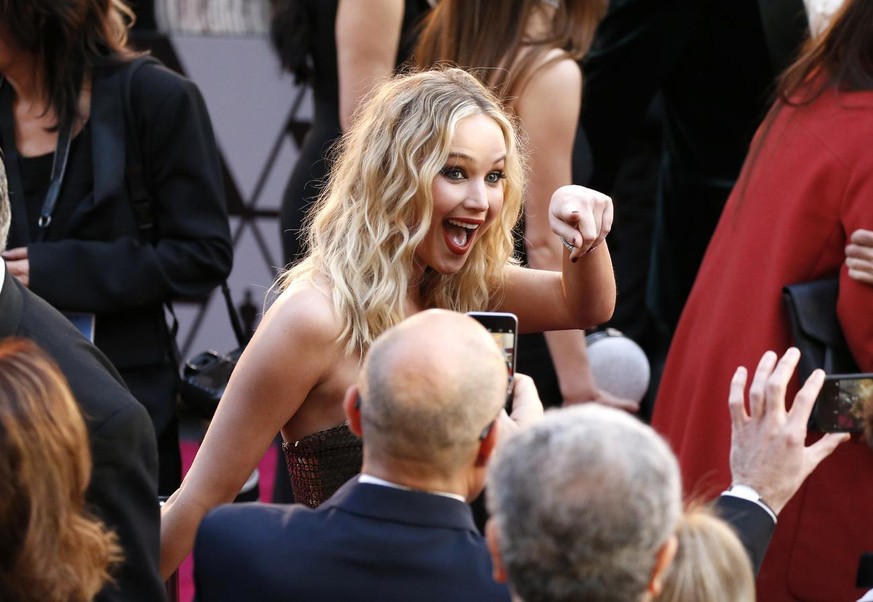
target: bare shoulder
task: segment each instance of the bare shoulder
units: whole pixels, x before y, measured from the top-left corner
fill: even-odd
[[[337,366],[344,365],[347,356],[340,338],[341,322],[333,308],[328,292],[310,283],[296,283],[281,293],[266,313],[242,355],[225,394],[229,404],[240,399],[246,408],[260,407],[261,416],[273,412],[276,423],[268,425],[273,432],[286,423],[323,383],[330,380],[337,370]]]
[[[535,101],[550,102],[560,98],[574,96],[581,94],[582,80],[582,72],[578,63],[567,56],[560,49],[554,49],[544,55],[539,65],[535,68],[530,80],[521,95],[520,101]]]
[[[554,49],[543,58],[541,67],[536,68],[534,73],[522,92],[515,105],[516,110],[529,135],[535,135],[538,131],[548,137],[570,131],[575,132],[581,105],[582,87],[582,72],[578,64],[570,58],[558,58],[564,53]]]
[[[281,293],[266,313],[258,330],[274,331],[282,338],[305,339],[312,343],[328,343],[336,341],[341,331],[340,320],[335,310],[327,288],[308,281],[293,284]]]

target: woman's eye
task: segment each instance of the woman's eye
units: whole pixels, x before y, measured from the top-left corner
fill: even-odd
[[[496,184],[506,177],[505,176],[504,172],[500,171],[494,171],[486,175],[486,182],[490,184]]]
[[[457,167],[446,167],[441,170],[441,174],[446,178],[450,180],[461,180],[464,176],[463,171]]]

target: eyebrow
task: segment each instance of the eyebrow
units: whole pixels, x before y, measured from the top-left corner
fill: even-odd
[[[449,158],[460,159],[467,160],[465,161],[475,162],[475,159],[471,156],[464,153],[458,152],[450,152],[448,156]],[[494,160],[493,163],[498,163],[502,162],[506,160],[506,154]]]

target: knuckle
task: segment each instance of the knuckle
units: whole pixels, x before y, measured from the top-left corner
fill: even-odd
[[[768,381],[766,384],[765,390],[768,397],[774,396],[778,396],[784,392],[784,387],[780,382],[775,382],[771,379],[768,379]]]

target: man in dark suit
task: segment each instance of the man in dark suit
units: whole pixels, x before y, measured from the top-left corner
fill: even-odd
[[[100,601],[152,601],[165,599],[166,595],[158,570],[159,548],[159,509],[157,495],[157,451],[154,431],[147,410],[130,395],[113,366],[98,349],[88,342],[64,316],[26,288],[8,272],[4,261],[0,261],[0,338],[14,336],[32,340],[45,350],[60,367],[82,412],[88,429],[93,465],[91,480],[85,495],[89,509],[118,535],[125,559],[112,584],[107,585],[96,599]],[[4,165],[0,160],[0,253],[4,249],[11,220]]]
[[[358,387],[350,388],[344,402],[350,428],[364,439],[362,472],[314,511],[301,505],[285,506],[253,504],[226,505],[210,512],[200,526],[195,545],[195,585],[199,602],[258,600],[490,600],[509,601],[508,589],[492,580],[492,567],[483,538],[477,530],[468,504],[482,489],[486,464],[500,431],[507,431],[516,424],[502,415],[507,393],[507,365],[492,336],[476,321],[462,314],[431,309],[415,315],[382,334],[367,352]],[[530,379],[517,375],[514,387],[513,418],[541,416],[543,410]]]
[[[642,600],[659,594],[660,578],[677,550],[672,531],[682,510],[680,477],[677,460],[665,441],[652,428],[615,409],[592,405],[549,411],[546,418],[503,446],[489,467],[487,483],[488,505],[492,515],[485,530],[499,581],[509,582],[518,599],[594,599],[598,591],[607,592],[615,599]],[[848,440],[848,434],[832,434],[807,447],[803,445],[807,424],[820,383],[808,384],[797,394],[789,412],[785,407],[785,389],[797,363],[797,355],[787,354],[778,363],[761,361],[750,388],[748,408],[745,401],[746,371],[739,368],[730,386],[729,405],[733,427],[731,454],[732,486],[717,499],[716,511],[735,528],[749,555],[753,567],[757,572],[776,526],[776,516],[814,468],[842,442]]]
[[[704,253],[728,195],[735,182],[752,137],[771,102],[776,76],[791,62],[808,29],[803,0],[612,0],[585,62],[586,84],[580,123],[590,143],[593,161],[592,187],[610,193],[632,137],[636,133],[655,94],[661,90],[664,121],[664,140],[658,185],[652,256],[635,257],[637,269],[645,270],[651,261],[647,305],[664,332],[672,333],[692,285]]]

